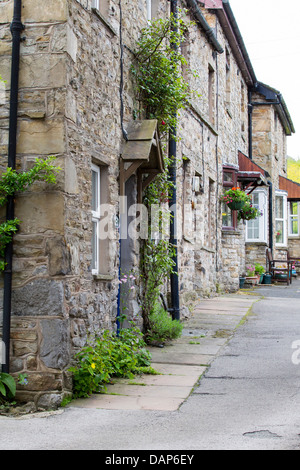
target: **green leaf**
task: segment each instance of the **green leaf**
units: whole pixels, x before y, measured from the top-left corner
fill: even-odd
[[[4,386],[5,384],[13,396],[15,395],[16,391],[16,384],[14,379],[10,374],[4,373],[0,373],[0,384],[1,388],[0,390],[3,395],[3,389],[3,387],[5,391],[5,388]],[[6,396],[6,392],[4,395],[5,396]]]

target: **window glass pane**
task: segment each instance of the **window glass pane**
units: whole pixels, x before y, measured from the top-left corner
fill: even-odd
[[[294,235],[297,235],[298,233],[298,218],[291,218],[291,231],[290,233]]]
[[[298,215],[298,203],[296,202],[291,202],[290,205],[290,214],[293,215]]]
[[[233,227],[232,213],[228,206],[224,204],[222,204],[222,223],[223,227]]]
[[[98,180],[98,174],[96,171],[92,170],[92,211],[93,211],[97,212],[98,210],[99,197]]]
[[[98,239],[97,234],[97,225],[98,225],[96,221],[93,221],[92,224],[92,270],[97,270],[98,266],[97,265],[98,249],[97,242]]]
[[[275,235],[276,239],[276,243],[283,243],[284,239],[284,230],[283,232],[284,226],[284,222],[282,221],[277,220],[276,222]]]
[[[276,199],[276,218],[282,218],[282,220],[284,216],[283,201],[283,197],[279,196],[277,196]]]
[[[259,224],[259,220],[258,218],[256,219],[248,220],[247,223],[247,238],[252,240],[255,239],[255,240],[260,238]]]
[[[224,172],[223,175],[223,180],[225,184],[225,182],[229,183],[233,183],[234,182],[233,179],[233,173],[231,172]]]

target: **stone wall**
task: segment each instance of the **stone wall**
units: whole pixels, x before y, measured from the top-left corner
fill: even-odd
[[[286,256],[287,247],[277,247],[275,233],[275,208],[276,190],[279,189],[279,176],[287,176],[287,156],[286,132],[274,107],[270,105],[262,105],[254,106],[252,115],[253,119],[253,161],[259,165],[269,173],[269,178],[272,183],[273,231],[273,238],[274,242],[273,251],[273,255],[274,259],[283,257],[285,260]],[[253,101],[263,103],[266,101],[265,97],[257,93],[253,93],[252,98]],[[287,241],[287,233],[286,238]]]
[[[119,212],[119,161],[123,136],[122,132],[135,117],[144,118],[136,98],[130,70],[135,44],[142,27],[147,24],[146,0],[123,0],[121,4],[116,0],[106,0],[99,12],[92,10],[92,0],[51,0],[42,4],[36,0],[28,0],[23,4],[24,40],[21,49],[17,169],[27,169],[37,157],[54,154],[61,169],[56,185],[35,184],[31,190],[16,199],[16,214],[23,222],[14,240],[11,365],[13,373],[28,373],[29,383],[18,392],[21,399],[34,399],[37,407],[55,406],[72,390],[68,369],[76,352],[86,344],[88,336],[106,328],[114,329],[116,325],[118,291],[119,241],[117,217]],[[179,116],[177,151],[178,251],[181,316],[189,315],[189,307],[200,297],[208,296],[220,290],[233,291],[239,288],[239,275],[245,267],[245,237],[243,223],[231,232],[222,230],[222,217],[219,197],[223,190],[223,164],[238,165],[238,151],[248,154],[247,86],[217,17],[212,11],[202,10],[226,52],[217,55],[205,34],[196,23],[190,26],[183,50],[190,67],[196,74],[189,77],[191,88],[197,91],[188,108]],[[6,80],[6,101],[0,108],[0,158],[4,167],[8,138],[8,106],[11,42],[9,26],[12,16],[13,0],[0,0],[0,73]],[[112,237],[100,244],[101,266],[99,274],[92,275],[92,188],[91,169],[92,163],[100,168],[101,202],[110,205],[108,217]],[[271,156],[276,144],[278,158],[285,153],[279,141],[268,143],[265,137],[275,130],[275,117],[261,107],[254,119],[257,138],[254,147],[259,162],[278,179],[276,165],[271,166]],[[139,244],[128,244],[126,267],[139,268]],[[154,14],[163,17],[169,13],[170,5],[167,0],[156,0],[154,4]],[[130,300],[131,312],[141,325],[138,298],[133,296]],[[134,175],[125,188],[133,201],[136,197],[136,180]],[[255,256],[261,256],[261,247],[255,246]],[[278,160],[281,169],[285,166],[284,160]]]

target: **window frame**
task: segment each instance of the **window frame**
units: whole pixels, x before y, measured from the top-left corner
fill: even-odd
[[[300,234],[300,229],[299,225],[300,219],[299,214],[300,210],[300,206],[298,201],[294,201],[290,200],[288,202],[288,237],[291,238],[298,238]],[[291,229],[293,220],[296,220],[298,228],[297,233],[292,233]],[[297,204],[297,214],[292,214],[291,211],[291,204]]]
[[[147,17],[147,21],[152,21],[152,0],[146,0]]]
[[[92,8],[97,10],[100,11],[100,0],[92,0]]]
[[[267,243],[268,237],[268,198],[267,191],[263,189],[255,189],[251,194],[251,196],[258,195],[258,209],[264,213],[256,219],[254,219],[258,221],[259,238],[250,238],[248,235],[248,231],[249,225],[253,222],[252,220],[246,221],[245,239],[247,243]]]
[[[286,247],[287,245],[287,192],[285,191],[277,190],[275,193],[275,246],[278,247]],[[276,241],[277,221],[282,222],[283,224],[283,240],[282,242],[278,242]],[[283,209],[283,217],[277,217],[276,208],[276,199],[280,197],[284,200],[282,205]]]
[[[96,223],[96,230],[95,237],[96,235],[96,240],[93,239],[93,230],[92,233],[92,274],[95,275],[99,274],[100,259],[99,240],[100,210],[101,199],[100,194],[100,190],[101,188],[100,183],[101,175],[100,171],[100,167],[92,163],[91,167],[92,183],[91,182],[92,188],[91,190],[92,202],[94,198],[94,191],[95,189],[93,185],[93,171],[97,175],[96,180],[96,186],[97,190],[95,195],[96,203],[96,210],[91,209],[92,217],[92,226]],[[94,248],[95,247],[96,251],[94,254]]]
[[[237,186],[237,171],[236,169],[229,166],[223,166],[223,188],[226,190]],[[237,211],[233,210],[232,212],[227,206],[225,206],[223,202],[221,205],[222,211],[222,215],[223,213],[223,207],[227,208],[230,211],[231,215],[231,224],[232,225],[228,226],[223,225],[223,215],[222,218],[222,230],[227,231],[236,231],[237,227]],[[231,174],[232,177],[230,181],[224,179],[225,174]]]

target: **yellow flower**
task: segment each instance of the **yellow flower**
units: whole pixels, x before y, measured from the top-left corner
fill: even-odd
[[[96,366],[95,363],[92,363],[91,365],[92,369],[95,369]]]

